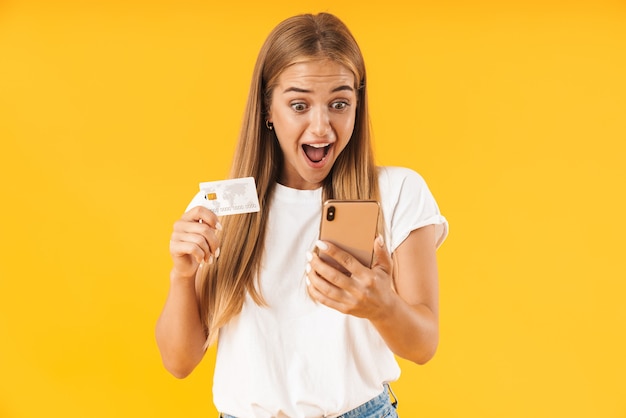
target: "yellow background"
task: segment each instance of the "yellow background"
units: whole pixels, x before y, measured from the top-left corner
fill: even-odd
[[[215,417],[210,399],[214,349],[189,379],[177,381],[162,368],[152,332],[167,291],[170,263],[168,248],[170,230],[201,182],[226,176],[256,55],[265,35],[282,19],[300,12],[331,11],[343,19],[355,34],[366,56],[378,163],[413,167],[425,177],[451,225],[451,235],[439,252],[441,283],[441,346],[435,358],[423,368],[404,362],[402,379],[394,385],[404,417],[626,417],[626,269],[625,265],[626,103],[626,4],[622,1],[405,2],[319,1],[252,2],[102,0],[98,1],[0,2],[0,417]]]

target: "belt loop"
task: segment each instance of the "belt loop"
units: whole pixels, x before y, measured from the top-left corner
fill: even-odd
[[[393,400],[392,402],[392,406],[397,410],[398,400],[389,383],[384,383],[384,386]]]

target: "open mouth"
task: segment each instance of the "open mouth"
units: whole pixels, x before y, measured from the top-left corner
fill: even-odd
[[[327,143],[325,144],[303,144],[302,147],[305,154],[310,161],[314,163],[318,163],[322,161],[326,156],[332,144]]]

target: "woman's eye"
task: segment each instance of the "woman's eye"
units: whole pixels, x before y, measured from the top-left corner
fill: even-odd
[[[335,110],[343,110],[349,106],[349,103],[348,103],[344,101],[341,101],[337,102],[333,102],[331,105],[331,107]]]
[[[304,103],[298,102],[300,103],[295,103],[291,104],[292,109],[297,112],[301,112],[305,110],[306,110],[306,104]]]

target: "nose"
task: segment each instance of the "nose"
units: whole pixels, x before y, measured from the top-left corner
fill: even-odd
[[[330,125],[330,121],[328,109],[319,107],[316,107],[310,112],[311,118],[309,129],[310,129],[311,133],[318,137],[324,137],[328,135],[331,129]]]

